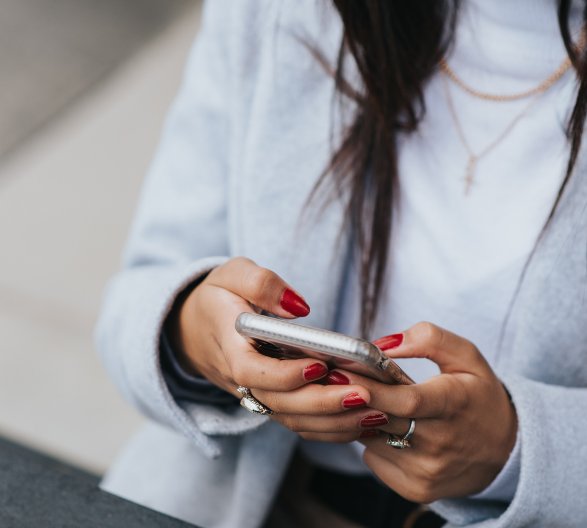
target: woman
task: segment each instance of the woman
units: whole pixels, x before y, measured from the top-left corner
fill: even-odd
[[[130,443],[103,482],[104,489],[205,527],[284,525],[295,517],[302,526],[407,526],[413,523],[497,526],[580,526],[585,524],[587,403],[587,328],[584,298],[586,265],[585,160],[580,148],[587,96],[587,78],[581,51],[582,7],[565,0],[470,0],[463,2],[356,0],[241,1],[215,0],[206,4],[201,32],[187,67],[184,85],[172,109],[144,191],[126,251],[125,266],[109,287],[97,333],[104,361],[123,396],[154,421]],[[310,359],[280,362],[257,354],[233,329],[238,313],[255,310],[374,340],[405,369],[418,383],[411,387],[386,386]],[[239,385],[275,412],[271,417],[255,415],[238,406]],[[414,423],[409,449],[395,450],[386,443],[390,434],[403,438]],[[412,503],[428,503],[440,517],[426,517]],[[296,481],[295,470],[311,472],[310,483]]]

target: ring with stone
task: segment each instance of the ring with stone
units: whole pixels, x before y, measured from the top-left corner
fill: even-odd
[[[250,389],[245,387],[239,386],[237,390],[242,396],[240,403],[240,405],[249,411],[256,414],[263,415],[272,415],[275,413],[270,409],[257,400],[256,398],[252,396]]]
[[[409,429],[407,433],[401,438],[395,435],[390,434],[386,442],[390,446],[396,449],[403,449],[411,447],[411,445],[408,440],[413,435],[415,428],[415,420],[411,419]]]

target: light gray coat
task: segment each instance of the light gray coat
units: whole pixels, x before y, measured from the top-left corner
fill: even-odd
[[[326,2],[315,0],[211,0],[205,5],[203,26],[187,66],[184,85],[170,112],[155,160],[149,173],[127,247],[123,269],[109,284],[97,330],[98,346],[111,377],[124,397],[154,422],[131,441],[103,481],[103,489],[207,528],[258,528],[262,523],[298,438],[280,425],[236,407],[229,410],[175,401],[165,385],[158,360],[158,342],[162,324],[178,292],[203,273],[239,254],[279,274],[306,297],[313,310],[306,323],[329,330],[334,325],[345,265],[345,244],[336,245],[343,212],[336,203],[311,220],[311,229],[300,228],[298,221],[306,198],[329,159],[333,83],[300,42],[298,36],[318,44],[327,57],[334,61],[342,35],[341,24]],[[508,372],[497,372],[511,394],[518,413],[522,447],[521,476],[511,505],[467,499],[439,501],[432,506],[455,526],[511,527],[587,526],[587,318],[585,296],[587,275],[586,160],[582,153],[571,188],[531,264],[517,302],[517,327]]]

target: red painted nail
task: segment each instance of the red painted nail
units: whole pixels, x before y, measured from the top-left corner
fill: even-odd
[[[379,432],[379,431],[375,429],[373,429],[369,430],[363,431],[359,434],[358,438],[369,438],[373,437],[378,436]]]
[[[303,372],[304,379],[307,381],[313,381],[322,378],[328,371],[327,367],[319,363],[315,363],[305,368]]]
[[[310,309],[306,302],[297,294],[291,290],[287,289],[283,293],[280,301],[280,305],[284,310],[297,317],[305,317],[310,313]]]
[[[360,421],[360,427],[374,427],[388,424],[389,423],[386,415],[382,413],[377,413],[379,414],[375,414],[367,416]]]
[[[401,334],[395,334],[384,337],[372,342],[377,346],[383,351],[388,350],[399,347],[402,343],[404,339],[404,335],[400,333]]]
[[[358,393],[351,393],[345,397],[342,403],[343,409],[349,409],[361,407],[368,405]]]
[[[350,385],[350,380],[346,376],[341,373],[335,371],[331,371],[326,378],[327,383],[330,385]]]

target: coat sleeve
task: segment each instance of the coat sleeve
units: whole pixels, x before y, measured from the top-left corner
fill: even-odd
[[[213,436],[245,433],[265,423],[266,417],[256,416],[239,407],[225,408],[194,404],[183,406],[172,397],[162,375],[159,356],[159,341],[163,323],[178,293],[211,269],[225,262],[230,255],[227,228],[227,178],[230,153],[231,119],[230,13],[233,7],[230,0],[213,0],[205,4],[201,30],[189,56],[181,89],[168,114],[158,149],[146,179],[124,254],[122,269],[108,285],[96,331],[96,343],[109,375],[125,399],[149,418],[182,432],[209,456],[220,455],[220,442]]]
[[[433,509],[448,520],[451,526],[477,526],[485,528],[500,528],[562,526],[576,527],[585,526],[587,519],[587,423],[584,412],[587,407],[587,389],[557,386],[535,381],[516,375],[509,375],[501,378],[510,393],[517,411],[522,445],[520,475],[515,495],[510,503],[464,499],[444,500],[432,504]]]

